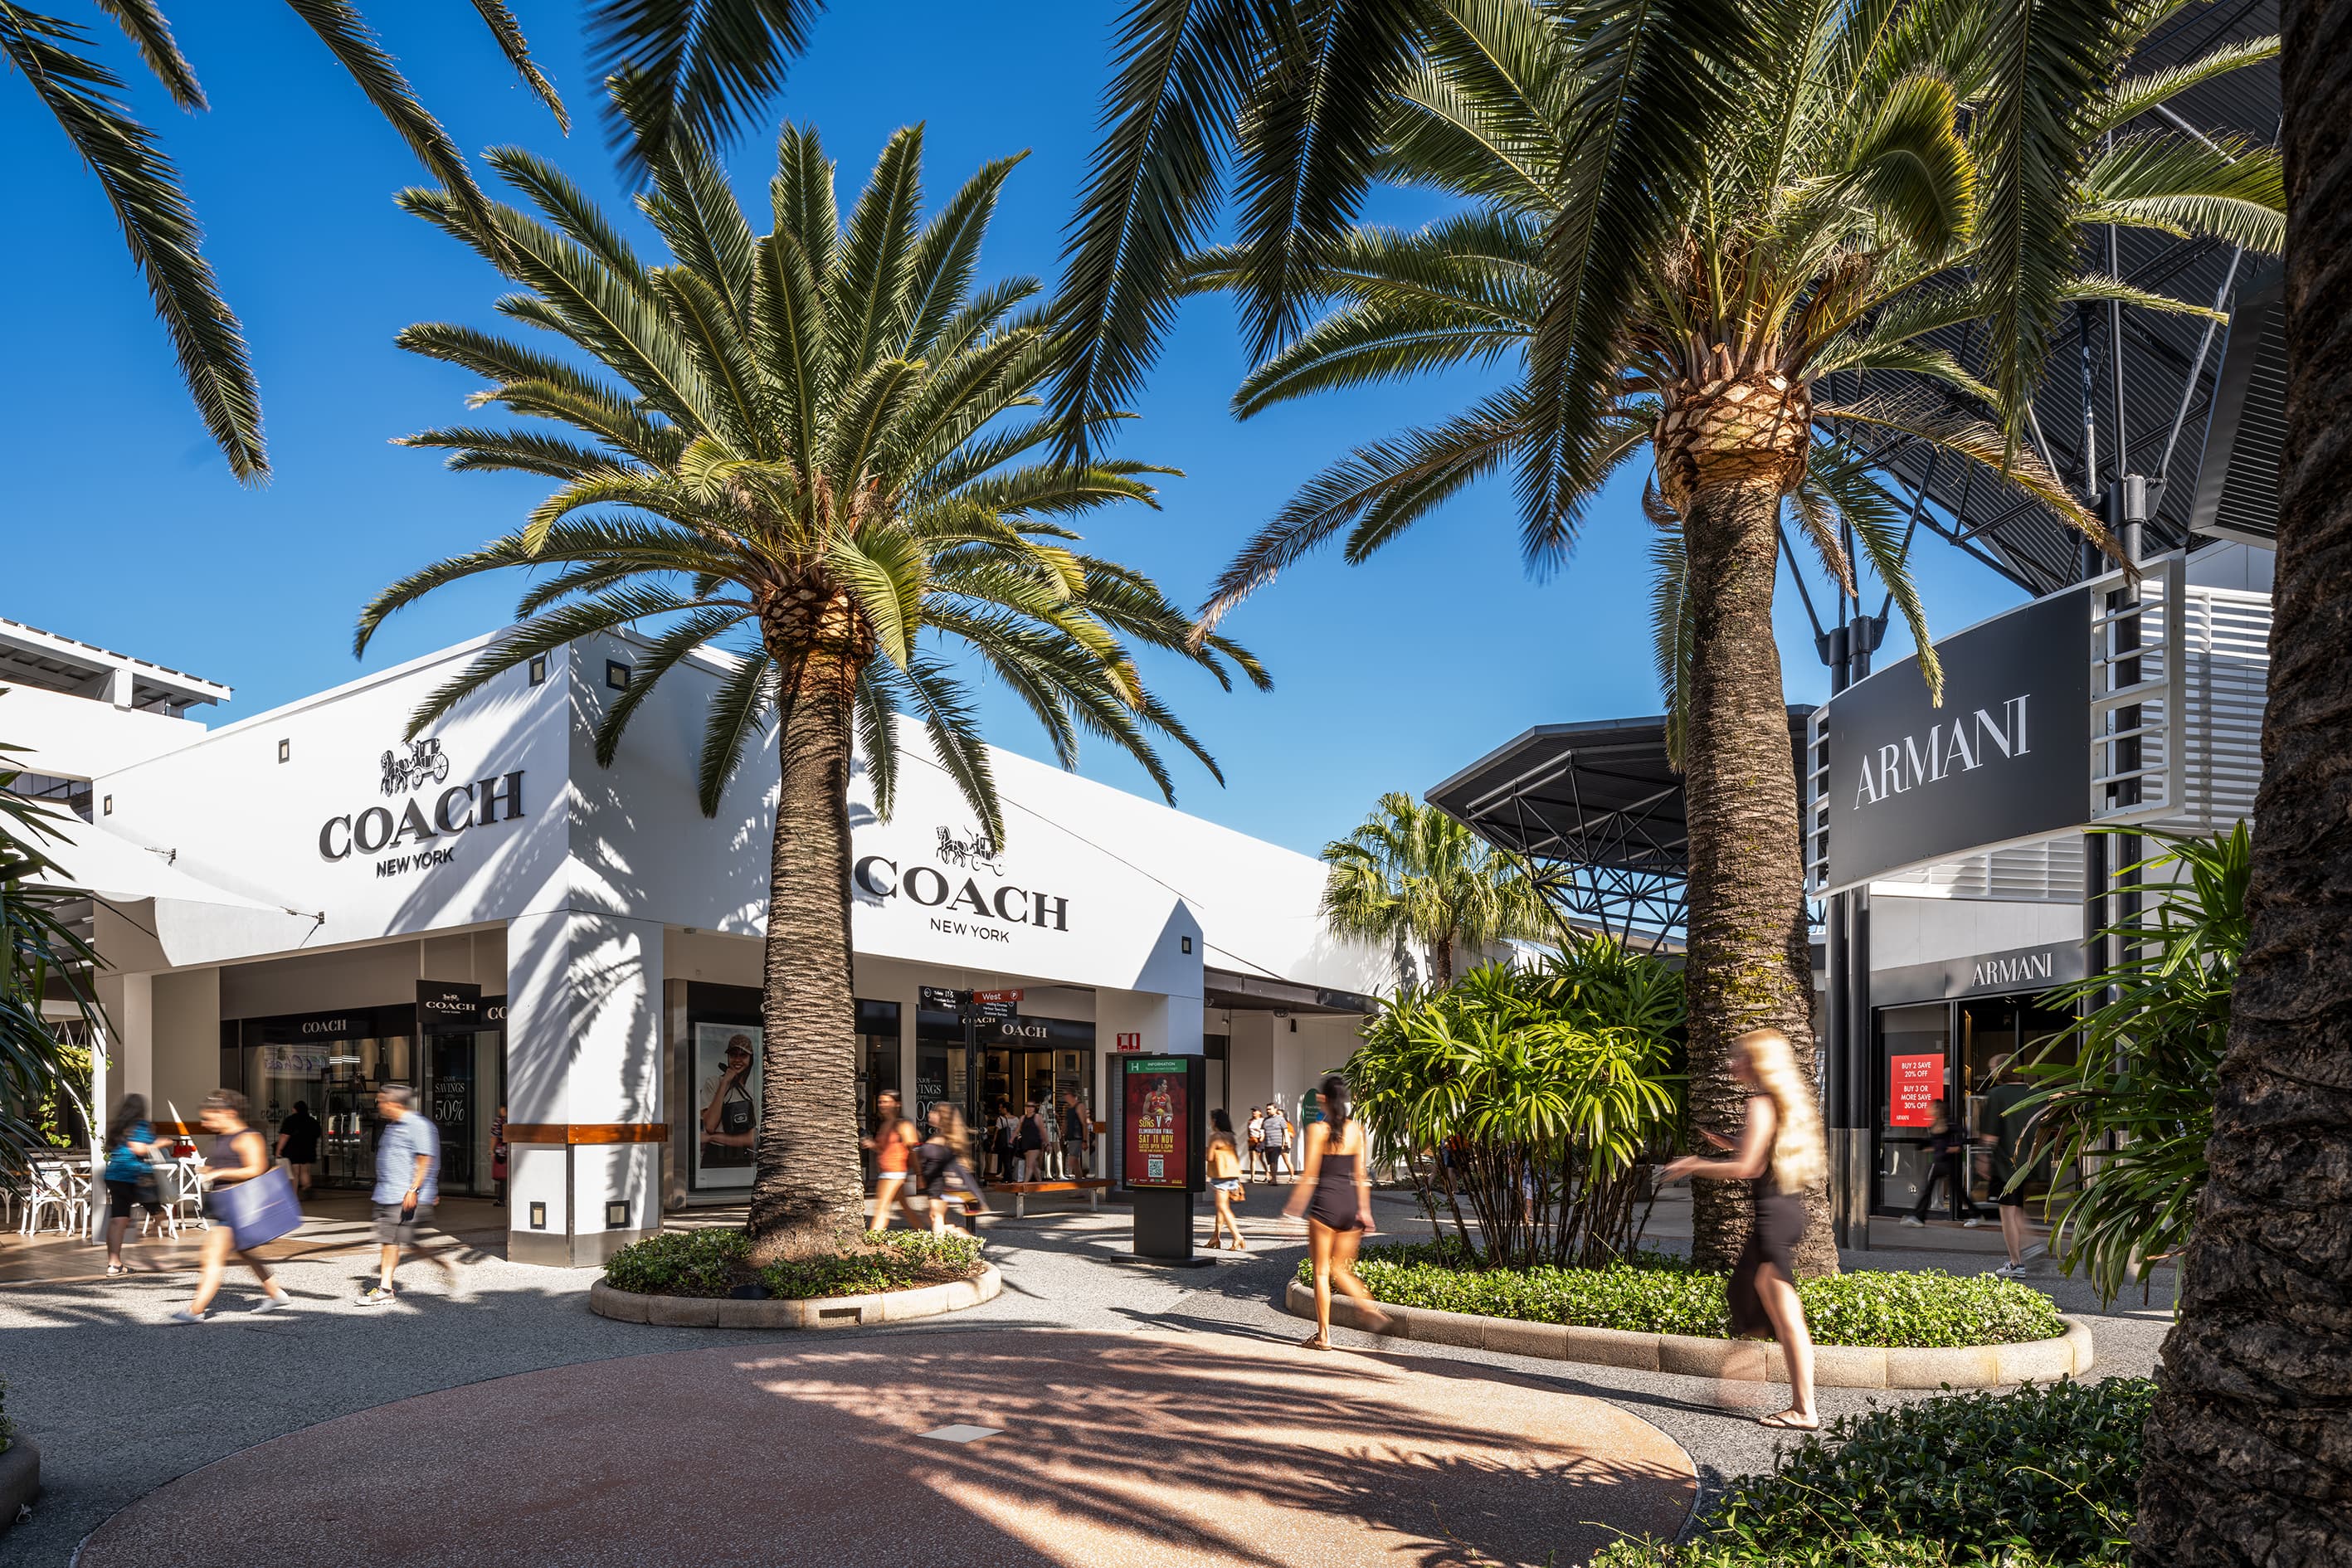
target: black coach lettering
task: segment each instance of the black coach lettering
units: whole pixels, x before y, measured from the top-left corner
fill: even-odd
[[[1054,897],[1049,900],[1048,896],[1041,892],[1034,895],[1034,924],[1041,928],[1045,927],[1049,909],[1053,919],[1053,930],[1066,931],[1067,900],[1066,897]]]
[[[503,798],[507,806],[506,816],[509,821],[523,816],[522,773],[518,771],[505,774],[502,778],[480,780],[476,786],[479,814],[474,825],[478,827],[488,825],[497,820],[499,802]]]
[[[319,847],[321,858],[329,861],[338,861],[348,857],[351,852],[351,818],[347,816],[331,819],[322,826],[319,837]],[[341,849],[333,848],[331,842],[338,827],[342,828]]]
[[[411,837],[421,839],[436,837],[416,800],[412,797],[406,804],[399,825],[391,842],[394,848]]]
[[[380,806],[370,808],[358,816],[353,827],[353,843],[362,853],[373,855],[383,849],[391,839],[394,830],[394,820],[389,809]]]
[[[945,902],[950,895],[950,888],[945,876],[930,867],[916,867],[904,875],[900,885],[908,896],[915,901],[928,907],[935,907]],[[930,896],[926,897],[926,890],[934,887],[937,890]],[[927,879],[919,883],[919,878]]]
[[[1028,897],[1026,890],[1008,884],[998,889],[993,899],[993,910],[998,918],[1012,923],[1026,923],[1025,909],[1010,909],[1006,907],[1008,899],[1017,905],[1025,906]]]
[[[990,914],[990,906],[980,891],[974,880],[968,879],[951,901],[953,907],[969,907],[974,913],[985,918]]]
[[[890,898],[896,891],[896,885],[885,885],[877,879],[873,868],[878,866],[886,868],[895,877],[898,868],[896,862],[880,856],[869,855],[857,859],[853,870],[853,879],[858,888],[872,896],[878,898]]]
[[[434,816],[435,826],[442,833],[455,833],[467,826],[470,821],[473,788],[470,784],[457,784],[444,791],[436,802]],[[452,816],[452,803],[460,800],[466,803],[462,816]]]

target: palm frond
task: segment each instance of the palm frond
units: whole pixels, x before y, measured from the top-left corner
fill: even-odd
[[[562,132],[568,135],[571,129],[570,115],[554,87],[531,58],[527,39],[509,6],[500,0],[472,0],[476,9],[516,74],[550,110]]]
[[[741,132],[758,109],[781,88],[790,62],[803,51],[823,0],[597,0],[589,12],[589,68],[595,79],[635,77],[645,84],[635,115],[614,103],[607,105],[608,137],[625,173],[638,178],[675,134],[688,133],[709,144],[722,144]]]

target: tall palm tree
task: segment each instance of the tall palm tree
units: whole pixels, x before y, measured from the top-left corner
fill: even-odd
[[[1134,0],[1125,14],[1103,107],[1104,132],[1068,233],[1060,310],[1067,345],[1054,393],[1067,450],[1087,451],[1138,389],[1171,323],[1185,263],[1231,195],[1247,260],[1243,290],[1246,332],[1257,356],[1286,341],[1305,319],[1300,310],[1382,166],[1389,100],[1416,75],[1425,41],[1450,29],[1448,0]],[[1578,89],[1560,108],[1566,178],[1585,198],[1546,230],[1546,256],[1563,300],[1538,342],[1534,368],[1547,437],[1521,459],[1530,511],[1563,506],[1591,455],[1582,450],[1616,363],[1616,332],[1638,302],[1639,268],[1706,197],[1712,171],[1706,157],[1753,110],[1748,89],[1785,61],[1790,21],[1811,8],[1750,5],[1743,0],[1590,0],[1549,10],[1568,29]],[[2092,155],[2076,121],[2106,89],[2115,32],[2147,19],[2151,7],[2121,0],[1986,0],[1968,23],[1979,89],[1973,145],[1982,170],[1979,284],[1995,338],[2015,350],[1997,369],[2004,404],[2019,420],[2063,306],[2065,268],[2047,259],[2069,231],[2074,194]],[[1907,7],[1913,30],[1937,29],[1948,0]],[[1864,9],[1892,19],[1896,8],[1881,2]]]
[[[181,374],[208,430],[238,479],[256,483],[268,475],[258,391],[238,322],[201,252],[199,226],[170,156],[122,100],[126,80],[98,55],[92,26],[6,0],[0,0],[0,51],[58,125],[103,189],[177,355]],[[812,0],[583,0],[595,75],[634,74],[644,80],[646,110],[635,126],[614,115],[614,140],[625,169],[643,173],[641,144],[658,143],[677,129],[704,139],[740,130],[750,108],[772,94],[822,5]],[[478,213],[482,197],[457,146],[421,101],[352,0],[287,0],[435,179]],[[145,68],[184,111],[207,109],[207,100],[157,0],[89,0],[117,25]],[[554,87],[532,60],[525,37],[505,0],[473,0],[475,9],[516,74],[569,132],[569,116]]]
[[[1624,300],[1591,300],[1558,255],[1562,225],[1601,221],[1574,157],[1580,105],[1593,88],[1577,29],[1537,0],[1450,0],[1410,81],[1395,94],[1379,150],[1387,176],[1464,197],[1466,210],[1413,234],[1358,226],[1326,247],[1312,323],[1249,374],[1234,398],[1240,415],[1324,389],[1504,357],[1525,374],[1455,417],[1365,446],[1309,481],[1227,568],[1204,612],[1205,626],[1311,550],[1344,535],[1347,559],[1359,562],[1479,479],[1516,466],[1522,482],[1522,548],[1532,569],[1558,565],[1573,546],[1580,513],[1617,467],[1647,456],[1646,509],[1656,529],[1658,652],[1688,805],[1688,964],[1694,1110],[1709,1123],[1734,1120],[1740,1098],[1721,1047],[1745,1028],[1779,1026],[1809,1062],[1811,981],[1797,810],[1772,605],[1784,513],[1850,591],[1841,522],[1909,621],[1931,690],[1941,684],[1895,510],[1845,437],[1888,432],[1982,471],[2111,548],[2104,531],[2028,445],[2011,446],[2000,384],[2018,372],[1981,265],[1992,243],[1980,172],[1992,78],[1988,51],[2005,0],[1832,6],[1792,0],[1751,8],[1778,50],[1735,89],[1744,109],[1699,148],[1701,197],[1627,271]],[[2195,310],[2079,268],[2079,231],[2093,223],[2216,235],[2259,251],[2280,243],[2280,171],[2273,153],[2158,132],[2126,132],[2087,162],[2066,207],[2071,227],[2034,265],[2054,270],[2060,300],[2119,299],[2138,309]],[[2140,32],[2113,34],[2104,91],[2074,118],[2078,137],[2096,144],[2184,87],[2267,57],[2275,40],[2145,78],[2121,68]],[[1568,383],[1546,371],[1546,341],[1564,315],[1610,310],[1608,372],[1584,413],[1562,425]],[[1696,1202],[1700,1256],[1727,1264],[1745,1236],[1745,1200],[1725,1184],[1704,1184]],[[1246,289],[1251,258],[1238,246],[1202,253],[1186,269],[1188,288]],[[1986,351],[1969,367],[1928,337],[1974,323]],[[1822,1193],[1806,1266],[1834,1268]]]
[[[2352,909],[2342,896],[2352,862],[2345,829],[2352,792],[2341,763],[2352,746],[2352,336],[2345,331],[2352,263],[2352,6],[2290,0],[2283,7],[2283,133],[2288,210],[2284,289],[2285,425],[2263,774],[2253,816],[2248,944],[2232,994],[2229,1048],[2221,1062],[2205,1192],[2180,1273],[2178,1321],[2164,1342],[2143,1463],[2133,1561],[2143,1568],[2231,1568],[2352,1561]]]
[[[1539,887],[1518,863],[1495,852],[1466,827],[1434,806],[1416,803],[1407,793],[1391,792],[1381,795],[1373,813],[1348,837],[1327,844],[1320,857],[1330,867],[1320,903],[1322,916],[1337,933],[1403,952],[1417,947],[1426,953],[1431,984],[1441,988],[1453,983],[1456,947],[1477,952],[1505,939],[1555,940],[1561,930]]]
[[[1023,307],[1040,285],[1021,277],[974,289],[978,249],[1013,158],[989,163],[923,223],[919,127],[894,134],[845,226],[835,209],[833,167],[812,132],[787,127],[779,142],[772,233],[756,237],[705,144],[680,132],[651,148],[644,209],[671,254],[649,262],[553,167],[519,150],[494,150],[488,163],[537,212],[493,205],[487,222],[446,191],[407,191],[402,205],[467,243],[528,291],[500,301],[504,313],[560,335],[593,361],[592,371],[467,326],[426,323],[405,331],[403,346],[488,378],[474,400],[572,428],[426,430],[407,444],[449,450],[452,468],[538,473],[559,484],[518,531],[393,584],[362,613],[359,649],[392,613],[443,584],[505,568],[553,568],[521,597],[517,626],[433,694],[412,719],[411,735],[508,668],[584,635],[646,623],[652,643],[636,676],[599,721],[595,753],[608,764],[647,693],[696,650],[718,647],[728,664],[711,703],[699,766],[700,808],[713,814],[746,743],[774,720],[781,773],[771,864],[762,1011],[769,1039],[790,1041],[799,1071],[767,1075],[751,1208],[751,1233],[776,1251],[822,1247],[860,1222],[849,933],[848,792],[855,743],[887,814],[898,768],[892,711],[913,712],[993,840],[1004,826],[967,694],[938,645],[952,642],[1028,704],[1068,766],[1083,731],[1109,740],[1171,789],[1152,737],[1164,736],[1214,763],[1139,679],[1123,639],[1188,652],[1229,686],[1229,666],[1264,686],[1256,661],[1229,641],[1191,647],[1187,618],[1142,576],[1073,549],[1060,519],[1120,500],[1152,501],[1145,465],[1033,462],[1051,426],[1026,415],[1055,349],[1046,324]],[[650,117],[660,100],[650,92],[628,102]]]

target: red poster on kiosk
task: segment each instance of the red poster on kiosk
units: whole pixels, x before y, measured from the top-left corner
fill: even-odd
[[[1946,1058],[1942,1053],[1894,1056],[1890,1059],[1890,1090],[1889,1126],[1932,1128],[1934,1105],[1946,1096]]]
[[[1129,1058],[1121,1060],[1124,1100],[1124,1182],[1129,1188],[1189,1189],[1191,1061],[1184,1058]]]

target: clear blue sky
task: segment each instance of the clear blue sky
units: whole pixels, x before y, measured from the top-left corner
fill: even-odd
[[[397,619],[362,668],[348,651],[356,609],[393,577],[510,529],[545,485],[523,476],[449,475],[433,455],[388,446],[394,436],[460,418],[473,377],[395,351],[399,328],[433,318],[489,325],[499,284],[488,268],[391,205],[392,192],[420,178],[405,151],[284,5],[167,5],[215,109],[186,118],[142,80],[136,100],[176,155],[209,234],[207,251],[247,330],[261,382],[275,479],[254,491],[235,484],[194,416],[98,190],[16,76],[0,77],[0,143],[10,150],[16,238],[0,267],[14,301],[1,397],[16,476],[0,510],[0,615],[232,684],[240,717],[504,624],[521,582],[450,590]],[[1309,853],[1355,824],[1383,789],[1422,790],[1532,724],[1654,712],[1658,700],[1647,650],[1645,531],[1631,473],[1594,510],[1570,567],[1544,584],[1522,573],[1507,482],[1474,491],[1361,568],[1318,557],[1244,607],[1226,626],[1270,663],[1277,689],[1226,695],[1189,667],[1147,667],[1226,770],[1223,790],[1188,758],[1177,764],[1181,806]],[[814,121],[840,166],[845,208],[893,128],[926,121],[928,192],[939,200],[984,159],[1027,147],[992,228],[983,274],[1053,273],[1108,73],[1110,5],[927,4],[843,5],[824,21],[769,118]],[[1234,423],[1225,403],[1244,365],[1227,303],[1192,304],[1123,438],[1126,453],[1183,468],[1160,510],[1100,514],[1087,524],[1093,548],[1151,573],[1181,604],[1196,604],[1215,569],[1300,481],[1358,443],[1454,409],[1478,388],[1475,376],[1332,397]],[[568,3],[517,7],[576,120],[569,141],[515,81],[463,3],[367,6],[426,100],[467,150],[516,142],[552,156],[615,210],[622,207]],[[1919,552],[1934,626],[1961,627],[2021,596],[1984,568],[1932,543]],[[1826,689],[1802,611],[1783,574],[1780,626],[1791,699],[1817,700]],[[773,145],[761,134],[730,150],[730,169],[761,210]],[[991,738],[1043,755],[1042,736],[1009,700],[990,700]],[[1149,793],[1139,769],[1096,745],[1083,771]],[[1391,204],[1379,216],[1417,223],[1433,209]]]

